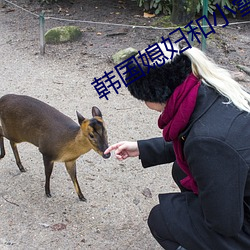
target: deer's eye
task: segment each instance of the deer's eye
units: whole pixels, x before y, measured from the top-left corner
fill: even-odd
[[[94,135],[93,134],[89,134],[89,136],[92,140],[94,137]]]

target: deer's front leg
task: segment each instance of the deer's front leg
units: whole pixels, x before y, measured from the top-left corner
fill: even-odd
[[[77,178],[76,173],[76,161],[71,161],[69,162],[65,162],[65,165],[68,172],[70,176],[72,181],[73,181],[74,186],[80,200],[82,201],[86,201],[86,199],[83,195],[80,188]]]

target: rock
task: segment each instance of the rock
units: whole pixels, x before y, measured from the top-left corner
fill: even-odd
[[[231,72],[231,74],[232,78],[236,81],[247,81],[246,74],[243,72]]]
[[[4,0],[0,0],[0,8],[4,8],[5,6],[5,1]]]
[[[137,50],[131,47],[124,49],[119,51],[112,56],[113,61],[115,65],[116,65],[124,61],[130,57],[137,54],[138,52]]]
[[[149,188],[144,188],[144,190],[142,192],[143,195],[148,198],[152,198],[152,194]]]
[[[134,198],[133,201],[134,204],[137,205],[141,202],[140,201],[138,198]]]
[[[64,26],[60,27],[56,27],[51,29],[46,32],[45,37],[45,42],[48,44],[56,44],[75,41],[79,39],[82,35],[82,32],[79,27],[75,26]]]
[[[38,224],[45,228],[49,228],[49,224],[45,223],[40,223]]]

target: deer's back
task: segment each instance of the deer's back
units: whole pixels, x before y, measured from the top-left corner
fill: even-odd
[[[57,140],[64,140],[68,141],[77,131],[79,127],[74,121],[59,111],[47,104],[43,102],[28,96],[9,94],[0,98],[0,116],[3,132],[5,137],[14,141],[17,142],[27,141],[39,147],[41,143],[46,143],[46,141],[52,143],[57,143]]]

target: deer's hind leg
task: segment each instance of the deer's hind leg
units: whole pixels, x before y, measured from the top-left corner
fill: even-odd
[[[15,157],[16,163],[18,167],[21,172],[25,172],[26,171],[23,166],[20,159],[16,144],[15,142],[10,140],[10,144],[13,151]]]
[[[43,154],[43,158],[45,170],[45,178],[46,176],[45,185],[45,190],[46,196],[50,198],[51,197],[50,186],[50,179],[53,169],[54,163],[51,159],[51,158]]]
[[[70,162],[65,162],[65,165],[68,172],[70,176],[72,181],[73,181],[74,186],[80,200],[82,201],[86,201],[86,199],[82,193],[77,179],[76,172],[76,162],[74,161],[68,161]]]
[[[1,152],[0,155],[0,159],[2,159],[5,155],[4,140],[3,135],[3,131],[1,125],[0,128],[0,148]]]

